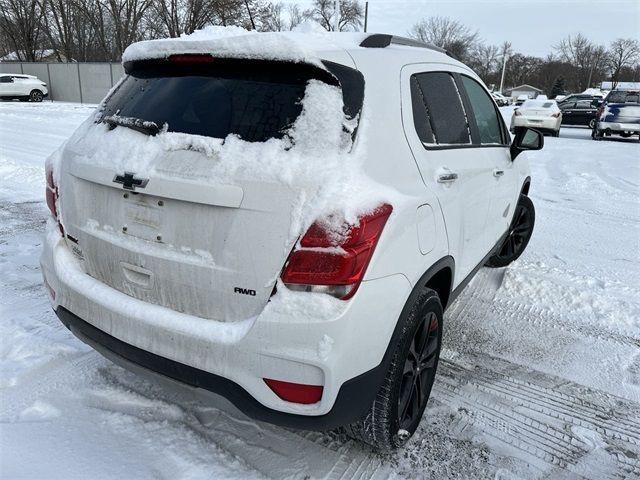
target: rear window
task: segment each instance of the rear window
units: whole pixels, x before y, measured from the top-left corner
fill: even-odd
[[[555,103],[556,102],[546,101],[529,100],[524,103],[521,108],[523,109],[530,108],[550,108],[554,107]]]
[[[168,131],[213,137],[223,139],[232,133],[247,141],[260,142],[273,138],[282,138],[301,113],[305,88],[310,80],[319,80],[336,86],[340,85],[335,75],[312,65],[275,62],[220,59],[205,63],[175,63],[167,61],[153,61],[139,62],[129,67],[128,75],[117,91],[105,100],[100,120],[107,116],[120,116],[154,123],[161,128],[165,125]],[[359,102],[345,99],[345,113],[349,116],[355,116],[354,110],[361,108],[363,98],[360,94]],[[353,87],[353,80],[349,85],[349,91],[364,91],[363,85]],[[349,78],[349,73],[342,70],[338,73]]]
[[[613,91],[609,93],[606,99],[608,103],[635,103],[639,102],[640,96],[638,92],[618,91]]]

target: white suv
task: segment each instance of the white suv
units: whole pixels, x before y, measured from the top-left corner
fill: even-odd
[[[520,151],[541,149],[544,138],[535,130],[519,129],[513,142],[490,94],[473,71],[435,47],[384,34],[253,34],[143,42],[131,46],[124,54],[125,79],[109,94],[98,110],[47,163],[47,201],[52,213],[41,262],[45,282],[57,315],[74,334],[118,363],[139,367],[224,396],[252,418],[290,427],[321,430],[344,426],[352,434],[382,450],[400,447],[417,429],[434,381],[442,337],[443,312],[482,266],[502,267],[517,259],[528,243],[534,224],[534,209],[529,197],[529,168]]]
[[[0,74],[0,98],[5,99],[19,99],[23,101],[41,102],[48,94],[47,84],[38,79],[37,76],[21,74]]]

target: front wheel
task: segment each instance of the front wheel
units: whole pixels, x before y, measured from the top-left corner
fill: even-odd
[[[43,98],[44,98],[43,93],[39,90],[35,89],[31,91],[29,96],[29,100],[33,102],[42,102]]]
[[[403,313],[399,321],[402,329],[392,348],[394,352],[388,371],[374,401],[365,416],[345,428],[349,435],[371,445],[379,451],[391,451],[404,445],[415,432],[422,417],[428,401],[435,378],[442,341],[443,308],[438,295],[435,291],[425,288],[407,311]]]
[[[530,198],[524,195],[521,195],[515,211],[513,219],[506,237],[500,247],[489,259],[486,263],[486,267],[498,268],[507,266],[518,258],[523,253],[527,246],[532,235],[535,223],[535,209],[533,203]]]

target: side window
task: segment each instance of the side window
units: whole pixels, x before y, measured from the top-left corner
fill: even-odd
[[[581,100],[576,103],[576,108],[581,109],[591,109],[592,107],[591,101],[589,100]]]
[[[1,77],[0,78],[0,83],[13,83],[13,81],[12,77],[8,76],[3,76]]]
[[[474,80],[469,77],[461,76],[463,85],[468,95],[479,132],[481,144],[502,144],[504,143],[498,115],[494,103],[484,89]]]
[[[449,73],[441,72],[415,74],[411,78],[411,89],[415,127],[420,138],[425,144],[446,145],[470,144],[470,130],[457,88],[453,78]]]

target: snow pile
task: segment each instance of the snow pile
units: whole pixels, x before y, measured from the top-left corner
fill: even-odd
[[[263,33],[251,32],[239,27],[222,27],[210,26],[189,35],[184,35],[179,38],[142,41],[131,45],[126,49],[123,55],[123,63],[147,59],[163,59],[175,54],[204,53],[211,53],[217,57],[230,58],[274,60],[311,63],[322,68],[321,62],[299,42],[293,40],[290,36],[278,33]]]

